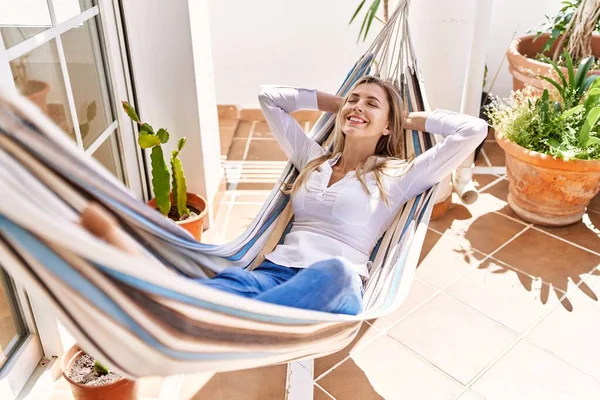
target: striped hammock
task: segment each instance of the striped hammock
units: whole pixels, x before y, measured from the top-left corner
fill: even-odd
[[[216,245],[196,242],[184,231],[136,198],[100,164],[80,151],[66,135],[25,98],[3,94],[0,98],[0,265],[29,291],[45,298],[48,308],[73,335],[82,348],[123,375],[130,377],[242,369],[323,356],[339,350],[351,342],[363,321],[389,314],[401,305],[410,289],[433,204],[434,187],[406,203],[397,215],[392,226],[378,242],[371,256],[373,263],[364,296],[364,312],[356,317],[279,306],[241,297],[201,285],[189,278],[209,277],[229,266],[252,268],[282,239],[293,223],[290,198],[275,188],[253,222],[244,233],[231,243]],[[407,27],[408,0],[403,0],[366,53],[351,70],[338,91],[342,97],[359,77],[370,73],[396,80],[409,111],[427,109]],[[118,232],[135,251],[126,251],[99,238],[81,226],[80,215],[91,203],[100,204],[115,221]],[[434,145],[430,133],[406,131],[406,156],[418,155]],[[326,146],[336,117],[332,114],[323,114],[309,134],[318,143]],[[289,162],[280,179],[290,184],[297,176],[297,172]]]

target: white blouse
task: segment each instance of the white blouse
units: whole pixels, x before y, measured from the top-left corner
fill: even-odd
[[[444,110],[436,110],[426,119],[426,130],[431,133],[443,135],[444,139],[416,158],[411,169],[400,177],[382,176],[390,204],[386,205],[379,195],[373,172],[366,175],[367,186],[374,195],[368,195],[352,170],[342,179],[327,187],[333,167],[340,157],[340,153],[324,163],[309,176],[304,187],[300,188],[292,198],[294,221],[292,229],[286,236],[283,244],[277,245],[273,252],[265,255],[267,259],[277,264],[290,267],[305,268],[316,262],[340,256],[352,264],[360,275],[368,277],[368,271],[370,254],[380,237],[390,226],[399,208],[407,201],[434,185],[457,168],[460,164],[487,136],[487,124],[481,119]],[[259,99],[264,114],[274,136],[295,167],[300,171],[309,161],[327,152],[310,138],[306,134],[290,113],[302,109],[318,110],[316,90],[279,86],[262,85],[260,90]]]

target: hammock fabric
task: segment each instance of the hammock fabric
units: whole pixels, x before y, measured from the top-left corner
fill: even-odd
[[[188,278],[209,277],[229,266],[252,268],[282,239],[293,223],[290,198],[275,188],[254,221],[240,237],[228,244],[215,245],[196,242],[188,234],[137,199],[100,164],[80,151],[66,135],[29,102],[20,97],[5,95],[0,98],[0,264],[29,292],[44,297],[49,308],[74,336],[82,348],[117,371],[129,377],[241,369],[322,356],[336,351],[349,344],[359,330],[361,321],[386,315],[401,306],[410,288],[433,204],[434,187],[405,204],[375,248],[371,258],[373,262],[364,296],[365,312],[357,316],[340,315],[279,306],[241,297],[204,286]],[[345,95],[357,78],[370,73],[393,78],[401,90],[409,111],[427,109],[407,27],[408,0],[403,0],[366,53],[354,66],[339,89],[338,95]],[[82,227],[80,215],[91,203],[100,204],[117,223],[118,233],[135,251],[125,251],[100,239]],[[434,145],[433,136],[424,132],[406,131],[406,156],[418,155]],[[332,114],[323,114],[309,135],[325,147],[336,117]],[[289,162],[280,179],[292,183],[298,173]]]

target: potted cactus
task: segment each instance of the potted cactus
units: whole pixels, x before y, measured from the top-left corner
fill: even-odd
[[[203,197],[197,194],[187,192],[187,186],[182,164],[179,154],[185,145],[187,139],[181,138],[178,143],[177,149],[172,152],[170,160],[171,172],[167,166],[164,157],[162,145],[167,143],[169,139],[169,134],[167,130],[162,128],[155,132],[151,125],[141,121],[135,109],[129,103],[122,101],[123,108],[127,114],[139,127],[140,131],[138,139],[138,143],[142,149],[151,149],[152,184],[155,197],[149,201],[148,205],[158,210],[165,216],[189,232],[195,239],[200,241],[204,219],[207,213],[207,202]]]
[[[64,354],[62,362],[62,373],[64,378],[68,382],[75,400],[99,400],[103,399],[108,400],[137,400],[137,382],[125,378],[109,370],[82,350],[75,344]]]

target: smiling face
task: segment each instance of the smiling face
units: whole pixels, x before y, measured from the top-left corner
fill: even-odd
[[[389,111],[390,107],[385,90],[376,84],[370,83],[365,83],[359,85],[351,92],[341,110],[342,118],[342,130],[347,138],[352,137],[353,139],[364,139],[377,142],[382,135],[388,135],[390,131]]]

